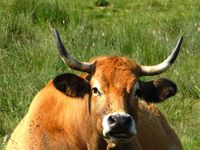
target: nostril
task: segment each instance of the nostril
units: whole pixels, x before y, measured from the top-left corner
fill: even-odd
[[[128,117],[125,117],[125,124],[130,125],[132,124],[132,118],[130,116],[126,116]]]
[[[110,125],[114,125],[116,122],[116,117],[111,115],[110,117],[109,115],[108,121],[109,126]]]

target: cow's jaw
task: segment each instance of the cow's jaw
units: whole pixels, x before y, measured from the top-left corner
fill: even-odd
[[[118,143],[126,143],[130,142],[130,141],[135,134],[136,136],[137,131],[136,130],[135,122],[132,117],[128,114],[123,112],[114,112],[114,113],[106,115],[103,119],[102,125],[103,127],[103,135],[105,139],[111,143],[117,144]],[[118,128],[112,129],[112,125],[110,125],[109,120],[109,119],[111,116],[128,117],[129,117],[129,121],[128,121],[130,125],[128,128],[126,127],[125,126],[128,126],[124,123],[124,127],[125,127],[123,130],[123,124],[120,124]],[[125,130],[126,128],[127,128],[127,130]],[[120,128],[121,127],[121,130]]]

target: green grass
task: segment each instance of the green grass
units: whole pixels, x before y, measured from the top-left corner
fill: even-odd
[[[171,79],[176,82],[179,90],[176,96],[158,106],[165,115],[179,136],[181,140],[185,150],[196,150],[200,149],[200,64],[200,47],[198,26],[200,27],[200,0],[179,0],[175,1],[169,0],[134,0],[136,1],[128,0],[124,1],[116,0],[109,0],[109,7],[101,8],[95,6],[95,0],[89,0],[63,1],[55,0],[51,1],[45,0],[41,2],[36,0],[0,0],[0,89],[0,145],[2,145],[6,139],[26,113],[33,98],[40,89],[44,87],[47,82],[58,74],[66,72],[74,72],[63,64],[58,54],[50,27],[54,26],[58,29],[66,46],[71,54],[82,60],[86,61],[93,57],[101,55],[119,55],[128,57],[144,65],[152,65],[161,62],[169,54],[176,43],[180,35],[184,35],[184,42],[179,56],[176,62],[170,70],[157,77],[146,77],[144,80],[155,78],[162,76]]]

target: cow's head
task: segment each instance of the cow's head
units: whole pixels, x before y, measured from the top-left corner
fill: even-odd
[[[156,80],[148,82],[144,82],[139,79],[142,76],[156,75],[161,73],[167,70],[175,60],[179,52],[182,41],[182,36],[179,40],[175,48],[167,59],[161,63],[157,65],[153,66],[142,66],[135,63],[135,62],[124,57],[99,57],[95,59],[88,63],[78,61],[69,55],[65,49],[63,45],[59,36],[58,32],[54,28],[54,35],[56,40],[57,46],[60,52],[61,56],[64,61],[70,68],[89,73],[84,79],[77,76],[71,74],[67,77],[56,84],[57,87],[66,92],[67,95],[81,97],[85,94],[89,95],[88,103],[90,114],[93,119],[93,124],[100,135],[108,142],[116,144],[129,142],[132,137],[137,134],[136,126],[137,120],[137,116],[138,98],[142,97],[148,102],[160,102],[173,95],[177,92],[176,85],[171,81],[163,78]]]

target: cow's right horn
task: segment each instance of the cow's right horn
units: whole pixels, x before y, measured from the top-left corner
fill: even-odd
[[[157,75],[162,73],[168,69],[169,67],[170,69],[170,67],[176,59],[177,57],[182,43],[183,37],[180,37],[175,48],[174,48],[172,52],[166,60],[159,64],[152,66],[141,66],[141,76]]]
[[[92,69],[94,65],[95,64],[91,63],[81,62],[70,56],[66,50],[63,44],[62,43],[61,39],[59,35],[59,34],[55,28],[53,30],[54,33],[54,37],[56,41],[57,47],[59,50],[61,57],[65,64],[66,64],[71,68],[75,70],[81,71],[89,73],[93,72],[92,71]]]

